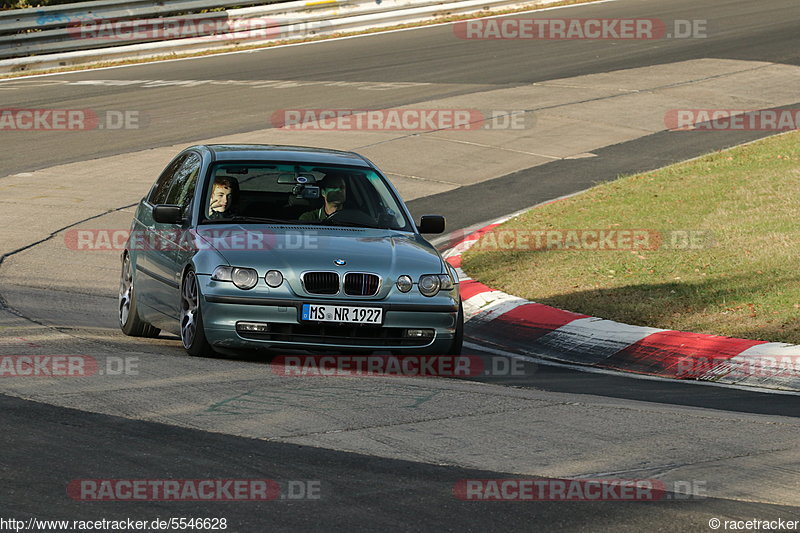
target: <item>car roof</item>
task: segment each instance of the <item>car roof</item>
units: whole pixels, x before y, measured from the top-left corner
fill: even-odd
[[[325,164],[336,164],[356,166],[371,168],[372,166],[367,160],[358,154],[351,152],[330,149],[283,145],[244,144],[214,144],[210,145],[204,145],[212,154],[216,161],[276,161],[299,162],[309,162]]]

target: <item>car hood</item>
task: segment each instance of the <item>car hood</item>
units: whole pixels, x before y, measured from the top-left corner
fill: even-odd
[[[197,232],[232,265],[257,269],[260,275],[271,269],[279,269],[295,291],[302,291],[299,280],[300,274],[306,271],[370,272],[378,274],[385,280],[395,280],[399,275],[408,274],[416,280],[421,273],[444,273],[441,259],[437,251],[419,235],[389,230],[335,227],[331,228],[312,228],[298,226],[252,225],[229,225],[202,226]],[[336,264],[337,259],[346,263],[340,266]]]

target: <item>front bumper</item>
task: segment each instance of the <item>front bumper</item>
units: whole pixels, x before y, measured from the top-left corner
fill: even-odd
[[[458,311],[458,301],[447,304],[388,303],[379,301],[355,301],[340,299],[308,300],[220,295],[205,295],[201,303],[204,326],[207,338],[212,345],[223,348],[278,348],[314,350],[318,349],[343,350],[389,350],[401,352],[444,353],[451,344],[455,334]],[[332,323],[303,322],[299,320],[302,303],[374,307],[383,308],[383,322],[382,326],[366,325],[339,325]],[[270,331],[265,333],[241,332],[236,329],[237,322],[262,322],[270,325]],[[419,339],[404,338],[401,333],[407,329],[434,329],[434,338]]]

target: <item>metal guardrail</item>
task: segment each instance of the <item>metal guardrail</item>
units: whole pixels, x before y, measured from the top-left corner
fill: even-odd
[[[489,8],[552,3],[558,0],[305,0],[271,3],[230,10],[201,13],[197,11],[249,3],[245,1],[181,0],[166,2],[150,0],[100,0],[91,2],[0,12],[0,73],[89,63],[100,61],[201,51],[246,44],[259,44],[277,40],[299,38],[344,31],[356,31],[394,24],[419,21],[446,14],[470,13]]]
[[[155,17],[180,13],[188,13],[217,8],[255,4],[260,2],[212,0],[172,0],[168,1],[150,0],[98,0],[87,2],[0,11],[0,33],[46,29],[95,20],[119,20]]]
[[[328,17],[333,17],[346,2],[335,0],[288,2],[274,2],[240,9],[202,13],[196,12],[249,3],[242,0],[179,0],[164,2],[153,0],[99,0],[90,2],[0,12],[0,60],[34,55],[78,51],[135,44],[201,37],[211,38],[215,41],[240,40],[245,36],[238,30],[245,29],[249,31],[249,41],[259,38],[258,28],[264,29],[272,37],[281,33],[281,25],[300,22],[298,15],[309,15],[316,11],[328,11]],[[381,0],[374,2],[376,12],[387,10],[380,8]],[[180,12],[180,17],[169,16]],[[272,18],[280,14],[282,19]],[[177,28],[177,33],[168,31]]]
[[[224,12],[200,13],[180,17],[118,19],[106,22],[102,19],[94,19],[89,21],[75,22],[61,28],[0,35],[0,59],[47,53],[64,52],[157,41],[162,40],[157,29],[167,24],[173,23],[184,28],[190,25],[197,29],[206,26],[213,28],[228,24],[228,15]],[[132,30],[129,36],[123,35],[121,31],[109,37],[91,37],[92,34],[102,34],[104,25],[120,28],[124,20],[129,20],[144,30],[138,31],[142,35],[138,36]],[[188,34],[184,32],[181,38],[210,35],[210,32],[194,32]],[[110,30],[104,32],[109,35]]]
[[[199,11],[251,4],[245,0],[175,0],[166,2],[154,0],[97,0],[90,2],[6,11],[0,12],[0,59],[42,54],[75,51],[166,40],[163,29],[171,24],[181,30],[178,38],[202,37],[231,32],[230,28],[236,28],[238,18],[234,11],[248,12],[248,8],[229,11],[198,13]],[[131,20],[131,26],[145,29],[127,36],[121,29]],[[105,27],[107,37],[92,38],[91,33],[102,33]],[[255,9],[264,9],[276,3],[269,3],[266,7],[263,3]],[[318,2],[323,6],[329,6],[332,2]],[[191,26],[194,30],[185,31],[187,26]],[[181,13],[180,17],[170,16]]]

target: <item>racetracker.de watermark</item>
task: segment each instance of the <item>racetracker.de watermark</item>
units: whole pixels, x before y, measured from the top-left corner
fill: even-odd
[[[231,19],[226,16],[218,17],[169,17],[154,19],[119,20],[100,18],[88,21],[77,21],[68,25],[67,32],[72,39],[108,41],[154,41],[193,38],[200,41],[216,41],[236,39],[238,41],[263,41],[289,38],[299,35],[305,35],[319,32],[331,26],[329,21],[318,21],[303,23],[297,23],[287,19],[256,17],[244,19]]]
[[[0,355],[0,378],[22,377],[27,378],[67,378],[99,376],[139,375],[139,358],[130,356],[108,356],[100,358],[83,355]]]
[[[753,378],[765,380],[775,378],[783,378],[796,379],[800,378],[800,354],[796,355],[762,355],[740,355],[733,358],[723,356],[715,357],[688,357],[679,360],[669,368],[677,379],[707,379],[711,378],[720,379],[740,379]]]
[[[674,109],[667,112],[664,117],[664,124],[669,131],[787,131],[800,129],[800,109],[766,110],[724,109]]]
[[[645,229],[516,229],[495,228],[483,233],[472,246],[473,250],[495,251],[499,250],[518,251],[650,251],[666,249],[673,250],[693,250],[713,247],[716,243],[713,232],[706,230],[673,230],[665,231]]]
[[[277,356],[271,363],[272,371],[278,375],[288,377],[442,377],[456,378],[477,377],[505,377],[526,375],[525,363],[521,360],[495,356],[485,358],[477,356],[417,355],[307,355]]]
[[[395,108],[389,109],[319,109],[280,109],[271,114],[270,125],[274,128],[295,131],[422,131],[448,130],[471,131],[480,130],[520,130],[531,129],[534,125],[534,115],[523,110],[436,109]]]
[[[98,111],[90,109],[55,109],[33,108],[0,108],[0,131],[47,131],[70,132],[93,130],[130,130],[142,128],[142,116],[138,110],[112,110]]]
[[[453,493],[456,498],[466,501],[520,502],[525,501],[628,501],[632,502],[655,501],[674,499],[704,499],[707,494],[706,482],[700,480],[667,482],[656,479],[546,479],[463,479],[456,482],[453,488]]]
[[[214,249],[219,250],[310,250],[319,248],[317,233],[310,231],[284,231],[277,233],[266,230],[182,230],[184,229],[151,231],[118,229],[72,229],[64,232],[64,244],[67,249],[79,251],[121,251],[125,249],[139,251],[165,251]]]
[[[655,18],[537,18],[503,17],[468,20],[454,24],[453,29],[455,36],[460,39],[473,40],[642,40],[706,38],[708,21],[703,19],[669,21]]]
[[[74,500],[83,501],[261,501],[284,500],[319,500],[321,496],[321,480],[231,479],[78,479],[70,482],[67,486],[67,495]]]

